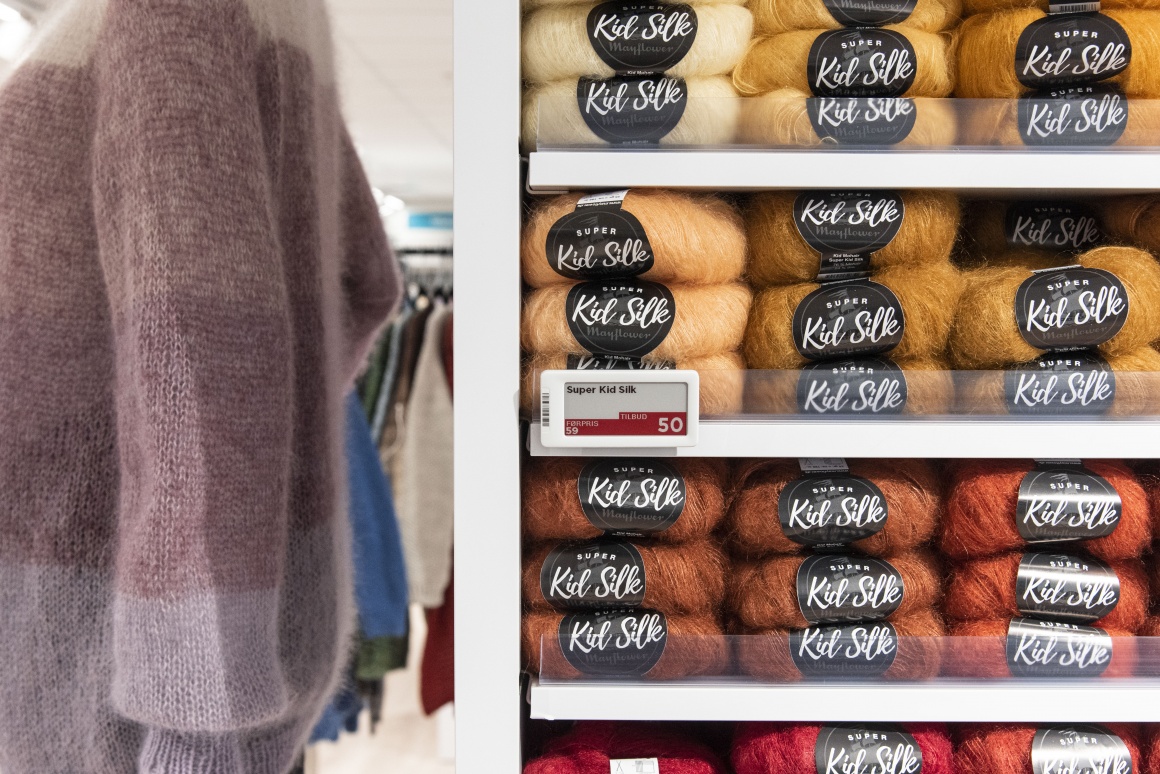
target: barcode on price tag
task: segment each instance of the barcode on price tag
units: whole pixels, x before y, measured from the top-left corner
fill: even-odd
[[[610,760],[610,774],[659,774],[659,762],[657,758],[617,759]]]

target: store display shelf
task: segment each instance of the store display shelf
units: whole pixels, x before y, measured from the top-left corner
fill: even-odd
[[[1068,419],[1046,420],[1031,419],[1007,420],[969,418],[953,419],[778,419],[738,418],[701,420],[698,443],[694,446],[657,449],[607,448],[546,448],[541,442],[540,424],[532,423],[528,438],[529,451],[535,456],[824,457],[873,458],[1160,458],[1160,420]]]
[[[532,718],[553,720],[604,719],[631,721],[645,720],[780,721],[843,722],[864,720],[870,707],[876,720],[886,722],[1160,722],[1160,702],[1154,701],[1160,681],[1148,680],[1054,683],[1030,683],[1025,681],[958,683],[805,684],[772,686],[743,683],[729,684],[717,679],[710,683],[580,682],[543,684],[533,679],[529,691]]]
[[[1160,189],[1160,151],[1026,151],[1022,150],[888,151],[809,150],[706,150],[694,152],[679,150],[557,150],[532,152],[529,158],[527,186],[532,193],[549,193],[567,190],[660,187],[716,190],[805,189],[950,189],[968,192],[1037,195],[1064,192],[1119,193]]]

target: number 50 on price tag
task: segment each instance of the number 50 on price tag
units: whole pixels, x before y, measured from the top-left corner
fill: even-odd
[[[699,374],[695,371],[628,370],[586,371],[544,371],[541,375],[541,443],[546,447],[632,447],[636,448],[696,446],[699,417]]]

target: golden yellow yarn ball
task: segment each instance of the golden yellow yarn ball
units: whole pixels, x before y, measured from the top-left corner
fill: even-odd
[[[835,29],[846,25],[838,21],[821,0],[797,0],[790,2],[783,0],[753,0],[750,4],[757,34],[765,36],[793,30],[816,29]],[[951,28],[958,22],[961,10],[960,0],[917,0],[913,12],[898,23],[914,29],[930,32],[938,32]]]

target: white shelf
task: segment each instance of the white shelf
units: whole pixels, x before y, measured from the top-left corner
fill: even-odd
[[[531,423],[528,446],[533,456],[608,456],[757,457],[938,458],[1160,458],[1160,422],[1109,419],[1057,420],[983,420],[978,418],[955,420],[846,420],[811,418],[778,420],[764,419],[702,420],[697,446],[671,449],[583,448],[546,448],[540,442],[540,423]]]
[[[1054,192],[1120,193],[1160,189],[1160,151],[904,151],[900,150],[869,152],[811,149],[807,150],[760,151],[600,150],[544,151],[530,153],[527,186],[530,191],[543,193],[574,189],[605,189],[639,187],[695,188],[720,191],[746,189],[952,189],[970,192],[1039,195]]]
[[[1009,723],[1160,722],[1160,702],[1155,702],[1158,681],[1100,681],[1044,684],[1014,681],[981,683],[875,684],[765,686],[745,684],[576,683],[542,685],[533,679],[529,692],[532,718],[558,720],[585,719],[689,721],[693,720],[845,722],[867,721],[869,712],[878,722],[1005,722]]]

